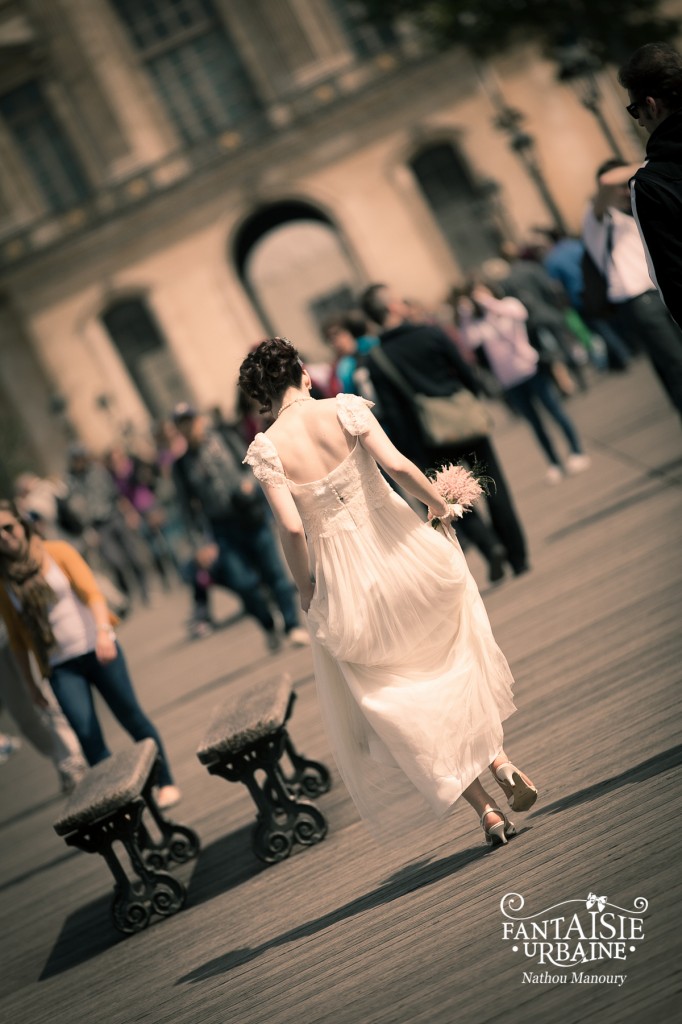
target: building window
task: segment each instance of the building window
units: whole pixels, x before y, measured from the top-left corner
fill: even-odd
[[[60,212],[77,205],[87,198],[90,191],[86,177],[71,144],[51,110],[37,82],[30,82],[0,96],[0,113],[7,125],[37,186],[50,210]]]
[[[127,27],[134,43],[151,76],[166,107],[187,144],[196,143],[222,132],[253,116],[259,109],[258,101],[236,50],[222,28],[210,0],[112,0],[115,10]]]
[[[142,299],[128,299],[119,302],[109,308],[102,316],[103,323],[117,348],[135,385],[152,416],[158,419],[166,416],[177,402],[187,399],[188,393],[186,385],[172,352],[167,345],[153,316]]]
[[[490,198],[485,196],[457,151],[450,143],[438,143],[423,149],[409,163],[422,192],[439,226],[463,270],[470,270],[489,258],[498,254],[501,239]]]
[[[352,49],[360,59],[366,59],[386,50],[397,43],[397,36],[389,21],[369,21],[366,6],[361,0],[332,0],[332,5],[350,41]]]

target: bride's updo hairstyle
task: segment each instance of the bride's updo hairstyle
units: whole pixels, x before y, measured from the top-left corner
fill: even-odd
[[[286,338],[274,337],[263,341],[246,357],[241,365],[239,375],[239,386],[246,394],[260,403],[262,413],[271,411],[273,401],[278,400],[289,387],[299,388],[302,380],[303,367],[298,352]]]

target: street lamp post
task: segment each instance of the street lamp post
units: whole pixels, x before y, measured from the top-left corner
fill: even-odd
[[[566,224],[542,171],[537,155],[534,136],[523,129],[524,115],[520,111],[508,106],[492,69],[483,62],[475,61],[475,69],[482,87],[496,113],[493,122],[494,127],[508,135],[510,149],[517,155],[537,189],[553,221],[555,227],[562,235],[567,233]]]
[[[508,135],[510,148],[516,153],[541,196],[543,201],[553,220],[555,226],[562,235],[567,234],[567,228],[561,212],[550,190],[539,163],[537,156],[534,137],[523,129],[524,115],[519,111],[502,103],[498,107],[498,112],[493,121],[494,126]]]
[[[555,54],[558,64],[558,79],[571,85],[581,103],[595,118],[605,138],[615,157],[624,161],[625,157],[604,115],[601,104],[602,96],[596,74],[601,67],[601,63],[581,41],[556,48]]]

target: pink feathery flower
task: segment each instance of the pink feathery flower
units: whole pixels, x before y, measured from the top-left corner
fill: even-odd
[[[439,493],[447,503],[460,505],[465,509],[470,509],[483,493],[483,489],[479,481],[470,470],[459,464],[449,464],[436,472],[432,480]]]

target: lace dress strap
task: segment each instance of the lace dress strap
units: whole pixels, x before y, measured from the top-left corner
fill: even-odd
[[[357,436],[367,432],[372,427],[373,417],[369,410],[373,407],[374,403],[358,395],[340,393],[336,396],[337,408],[337,417],[341,425],[350,435]]]
[[[287,486],[287,479],[280,458],[272,441],[262,432],[257,434],[248,449],[243,461],[252,467],[255,476],[261,483],[271,486]]]

